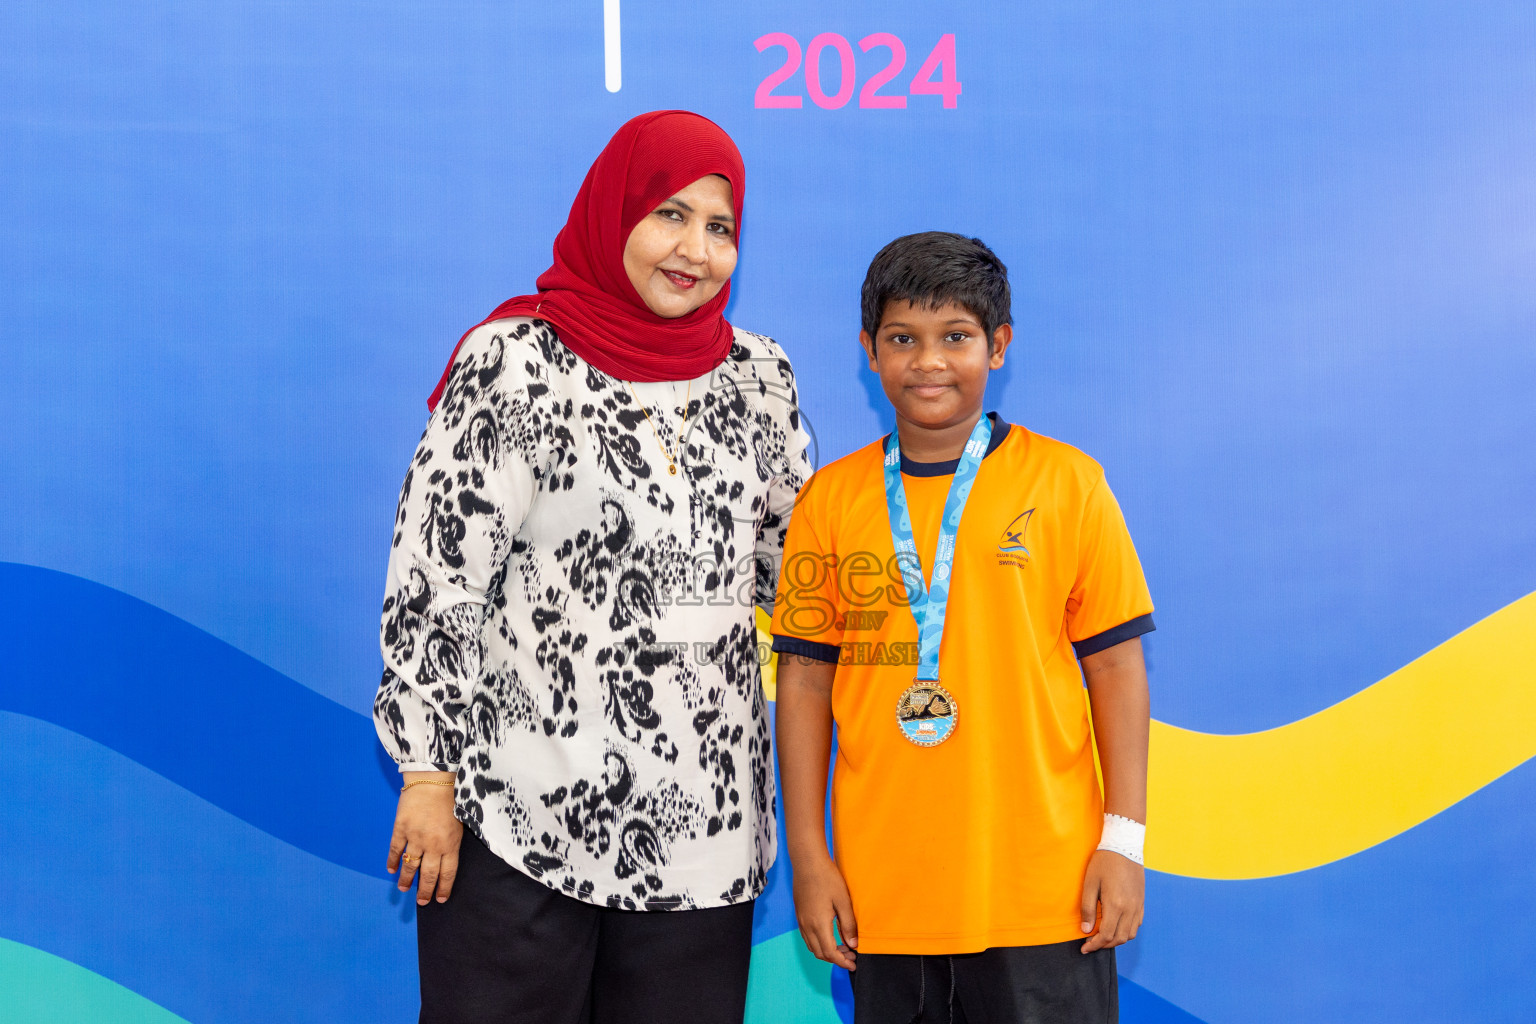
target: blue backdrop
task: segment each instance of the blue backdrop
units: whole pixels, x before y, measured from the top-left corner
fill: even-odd
[[[55,2],[0,7],[0,404],[0,746],[12,780],[0,789],[0,826],[20,867],[0,908],[0,993],[26,1021],[399,1021],[415,1016],[413,912],[382,873],[394,784],[365,718],[378,677],[377,620],[394,500],[433,386],[456,337],[502,299],[530,288],[589,162],[623,119],[650,108],[690,107],[720,122],[741,144],[750,183],[730,319],[784,343],[825,463],[886,430],[884,402],[856,347],[858,286],[870,256],[893,235],[937,227],[981,235],[1011,266],[1018,340],[989,397],[1007,417],[1082,447],[1106,465],[1142,552],[1162,626],[1149,643],[1155,718],[1207,734],[1266,731],[1331,707],[1536,589],[1536,173],[1536,7],[1522,0],[1120,4],[586,2]],[[1535,771],[1526,763],[1395,838],[1303,872],[1230,881],[1152,872],[1144,934],[1121,954],[1127,1021],[1529,1021],[1536,1013]],[[759,907],[752,1019],[836,1021],[847,985],[797,952],[782,863]],[[1536,686],[1528,662],[1504,686]]]

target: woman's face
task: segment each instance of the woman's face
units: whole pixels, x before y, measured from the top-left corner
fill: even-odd
[[[656,207],[635,226],[626,244],[622,260],[630,281],[649,309],[661,317],[674,318],[688,314],[716,296],[732,274],[737,261],[736,228],[730,183],[718,175],[709,175],[690,184]]]

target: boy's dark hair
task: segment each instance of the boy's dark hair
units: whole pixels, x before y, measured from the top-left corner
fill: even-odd
[[[872,260],[863,283],[861,306],[863,331],[875,337],[888,302],[906,301],[929,310],[950,302],[965,308],[979,319],[990,344],[997,327],[1011,323],[1011,294],[1005,265],[982,241],[950,232],[932,231],[901,236],[885,246]]]

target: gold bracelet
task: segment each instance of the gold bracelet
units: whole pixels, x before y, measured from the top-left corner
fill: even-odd
[[[401,790],[402,793],[415,786],[422,785],[447,786],[456,786],[456,780],[443,781],[431,780],[414,780],[404,785]]]

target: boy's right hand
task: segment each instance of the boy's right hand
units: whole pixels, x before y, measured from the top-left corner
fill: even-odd
[[[857,926],[848,889],[841,873],[831,858],[824,854],[819,858],[806,858],[793,864],[793,893],[797,918],[802,937],[811,953],[818,958],[851,971],[855,969],[857,938]],[[846,944],[838,944],[836,937],[840,932]]]

